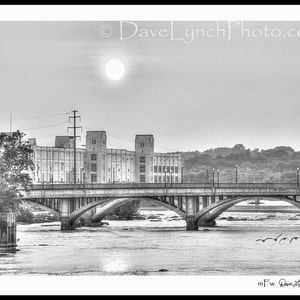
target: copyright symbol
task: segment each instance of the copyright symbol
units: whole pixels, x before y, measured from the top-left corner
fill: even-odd
[[[113,32],[113,28],[110,26],[108,25],[104,25],[99,28],[99,33],[101,36],[107,38],[105,37],[109,37],[111,36]]]

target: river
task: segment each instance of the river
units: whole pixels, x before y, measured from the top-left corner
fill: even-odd
[[[81,227],[73,231],[61,232],[59,222],[24,225],[18,225],[17,230],[18,244],[16,253],[0,253],[0,275],[67,275],[71,276],[82,275],[281,275],[298,275],[300,260],[300,239],[290,242],[286,240],[278,241],[283,237],[300,236],[300,220],[288,220],[295,213],[246,213],[224,212],[221,217],[230,217],[247,218],[247,220],[237,220],[229,221],[225,219],[217,220],[217,226],[210,228],[201,228],[197,231],[185,231],[185,220],[173,219],[174,213],[167,211],[143,211],[144,214],[154,213],[159,215],[160,220],[107,221],[109,224],[102,227]],[[262,238],[277,236],[282,233],[277,242],[270,240],[263,242],[255,240]]]

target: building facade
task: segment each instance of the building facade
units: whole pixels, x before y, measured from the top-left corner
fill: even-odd
[[[76,179],[77,183],[102,183],[125,182],[153,182],[157,183],[172,182],[182,182],[183,163],[181,153],[177,152],[167,153],[158,153],[154,152],[154,139],[153,135],[135,135],[135,151],[129,151],[125,149],[113,149],[107,148],[107,139],[105,131],[88,131],[86,135],[86,144],[85,148],[76,148]],[[33,159],[35,168],[32,174],[33,183],[74,183],[74,157],[73,138],[69,136],[56,136],[54,147],[44,146],[40,146],[36,144],[36,139],[28,139],[29,143],[33,150]]]

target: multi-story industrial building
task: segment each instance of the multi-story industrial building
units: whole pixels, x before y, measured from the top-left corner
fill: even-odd
[[[135,151],[129,151],[125,149],[113,149],[107,148],[107,139],[105,131],[88,131],[86,137],[86,144],[85,148],[76,148],[76,179],[78,183],[100,183],[123,182],[182,182],[183,162],[180,152],[166,153],[154,153],[154,139],[153,135],[136,135],[135,140]],[[56,136],[54,147],[44,146],[38,146],[35,139],[29,139],[29,143],[34,151],[33,152],[34,169],[32,177],[34,183],[48,182],[61,183],[74,183],[74,158],[73,137],[67,136]]]

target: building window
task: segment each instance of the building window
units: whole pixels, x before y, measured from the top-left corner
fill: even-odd
[[[140,156],[140,163],[145,163],[145,156]]]
[[[140,165],[140,172],[145,172],[145,165]]]
[[[161,166],[158,166],[158,173],[161,173]]]
[[[97,170],[97,164],[95,163],[91,163],[91,172],[96,172]]]
[[[157,183],[157,176],[155,174],[154,179],[154,183]]]
[[[93,161],[97,160],[97,154],[91,154],[91,160],[95,160]]]
[[[178,173],[178,166],[175,166],[175,173]]]
[[[97,174],[91,174],[91,182],[97,182]]]
[[[157,173],[157,166],[154,166],[154,172]]]
[[[161,178],[162,180],[161,176],[158,176],[158,182],[161,183]]]
[[[174,167],[172,165],[171,167],[171,172],[175,171],[174,170]]]
[[[96,140],[93,139],[92,142],[92,144],[96,144]]]
[[[145,175],[141,175],[140,178],[140,182],[145,182]]]
[[[144,147],[144,142],[141,142],[140,145],[140,147]]]
[[[167,173],[171,172],[170,171],[170,166],[167,166]]]

